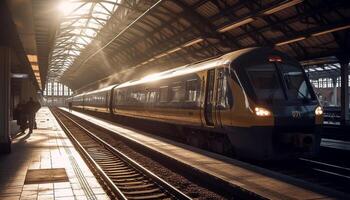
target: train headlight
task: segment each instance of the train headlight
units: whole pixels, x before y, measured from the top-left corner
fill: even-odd
[[[321,106],[317,106],[317,108],[315,110],[315,115],[322,115],[323,114],[323,110]]]
[[[264,108],[258,107],[256,107],[255,110],[255,114],[258,116],[264,117],[265,116],[271,116],[271,112],[268,110]]]

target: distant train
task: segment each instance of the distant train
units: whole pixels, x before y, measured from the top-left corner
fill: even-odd
[[[222,145],[228,143],[236,155],[243,157],[264,160],[286,158],[292,156],[307,155],[312,156],[318,153],[320,142],[320,134],[323,117],[323,111],[319,104],[313,89],[304,71],[299,63],[285,54],[269,48],[249,48],[229,53],[220,57],[206,61],[187,65],[166,71],[146,76],[138,80],[131,81],[75,96],[66,101],[72,102],[73,107],[99,112],[163,122],[192,130],[197,134],[187,134],[181,135],[190,139],[196,138],[200,141],[205,141],[210,145]],[[226,141],[215,139],[220,138],[226,138]]]

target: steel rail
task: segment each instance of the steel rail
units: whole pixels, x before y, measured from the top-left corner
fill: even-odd
[[[303,158],[299,158],[300,161],[305,162],[303,163],[309,166],[313,169],[324,173],[330,174],[344,178],[349,179],[350,179],[350,169],[345,167],[339,166],[336,165],[323,162],[309,159]]]
[[[135,161],[127,156],[123,153],[116,149],[112,146],[103,140],[87,129],[70,117],[65,114],[61,111],[58,111],[58,112],[88,134],[91,138],[101,145],[113,154],[132,166],[143,174],[150,178],[151,180],[155,182],[176,199],[182,199],[186,200],[191,199],[190,197],[183,193],[179,190],[162,179],[150,171],[145,168]],[[119,191],[123,194],[123,193],[113,182],[108,176],[108,175],[103,172],[104,175],[107,176],[107,183],[112,182],[117,190],[116,192],[119,193]],[[101,167],[98,168],[102,170],[103,171]],[[78,141],[74,138],[77,143]],[[123,196],[127,199],[124,194]],[[98,164],[94,161],[94,163]],[[89,152],[84,151],[87,153]],[[63,123],[61,120],[60,121]]]
[[[51,110],[53,115],[63,130],[71,140],[73,144],[85,159],[86,160],[88,161],[90,166],[94,169],[103,180],[111,191],[119,198],[117,199],[122,199],[127,200],[127,199],[124,195],[119,189],[107,175],[103,170],[95,161],[85,149],[78,141],[74,136],[69,130],[68,128],[57,115],[51,108]]]
[[[237,160],[232,160],[234,164],[248,169],[271,177],[302,188],[313,191],[317,191],[321,194],[324,194],[331,197],[339,199],[350,199],[348,194],[338,190],[334,188],[330,188],[324,185],[320,184],[309,179],[303,179],[298,175],[301,175],[299,170],[295,171],[290,171],[289,168],[285,169],[278,166],[277,169],[255,163],[249,163]],[[109,131],[121,137],[121,139],[125,141],[130,142],[139,147],[144,147],[145,149],[149,149],[149,147],[141,142],[129,137],[119,133],[116,131],[109,130],[106,126],[89,120],[89,118],[85,119],[85,118],[71,113],[70,115],[74,116],[78,119],[86,123],[90,123],[98,128],[104,129],[108,132]],[[206,177],[203,179],[209,179],[217,184],[221,184],[220,187],[225,188],[225,192],[232,191],[236,191],[238,189],[225,184],[227,184],[227,182],[221,180],[219,176],[205,174]],[[257,196],[253,197],[249,195],[258,195],[255,193],[250,193],[249,190],[245,191],[240,188],[239,195],[242,195],[243,199],[257,198]],[[193,171],[192,167],[189,165],[185,166],[187,171]],[[174,158],[164,155],[167,159],[177,162]],[[58,108],[65,113],[68,113],[68,111],[61,108]],[[150,151],[154,151],[156,155],[161,153],[153,149]],[[197,172],[201,172],[197,169],[193,169]],[[225,186],[229,186],[226,189]],[[297,172],[297,174],[293,173]],[[237,195],[237,193],[234,194]]]

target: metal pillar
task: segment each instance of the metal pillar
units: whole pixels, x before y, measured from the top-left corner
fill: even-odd
[[[349,72],[348,74],[349,68],[349,59],[343,59],[340,64],[341,66],[341,124],[344,125],[348,124],[349,120],[349,84],[348,86],[349,78],[348,79]]]
[[[7,47],[1,46],[0,47],[0,83],[1,81],[0,88],[0,153],[10,153],[11,151],[11,146],[10,125],[10,81],[11,59],[11,49]]]
[[[337,85],[336,87],[337,81],[337,77],[333,77],[332,79],[333,87],[332,98],[331,100],[333,105],[336,106],[337,106]]]

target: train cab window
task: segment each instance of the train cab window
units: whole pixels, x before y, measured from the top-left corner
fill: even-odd
[[[264,64],[262,65],[256,65],[248,67],[245,68],[246,71],[250,82],[253,88],[255,94],[259,100],[275,101],[277,100],[282,101],[280,100],[285,100],[285,97],[283,91],[282,86],[280,82],[278,73],[275,66],[271,64]]]
[[[290,65],[286,64],[279,64],[279,66],[283,75],[283,79],[285,82],[287,90],[287,93],[288,99],[292,100],[299,99],[308,100],[312,100],[314,99],[310,92],[312,87],[308,85],[306,81],[306,78],[302,70],[299,66]]]
[[[186,83],[186,90],[185,101],[190,102],[196,102],[198,97],[199,92],[198,89],[198,80],[196,79],[190,79],[192,80],[187,80]]]
[[[168,100],[168,86],[164,86],[160,87],[160,102],[167,102]]]

